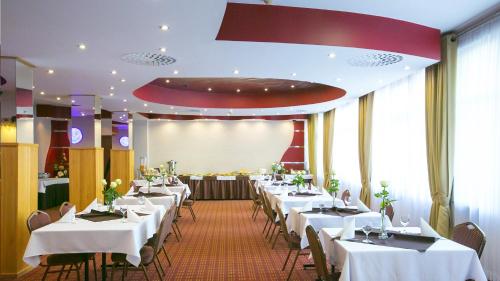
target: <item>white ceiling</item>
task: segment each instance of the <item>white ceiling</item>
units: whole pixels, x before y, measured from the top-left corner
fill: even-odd
[[[37,66],[34,77],[36,99],[53,103],[71,103],[69,98],[56,101],[57,95],[62,97],[74,94],[95,94],[103,97],[103,108],[117,112],[125,108],[133,112],[143,112],[193,114],[189,109],[177,107],[173,109],[166,105],[150,104],[145,108],[143,102],[132,95],[133,90],[159,77],[234,77],[233,70],[239,69],[238,77],[293,79],[333,85],[347,90],[346,97],[336,102],[291,108],[271,109],[233,110],[231,115],[242,115],[287,114],[323,111],[347,100],[364,94],[431,64],[432,60],[405,55],[402,63],[380,68],[358,68],[347,65],[347,59],[354,56],[374,52],[370,50],[334,47],[288,44],[214,41],[226,7],[226,0],[104,0],[67,1],[53,0],[3,0],[1,4],[1,31],[2,55],[18,56]],[[459,25],[497,3],[497,0],[443,0],[437,1],[423,0],[417,1],[383,0],[373,1],[353,0],[273,0],[274,5],[284,5],[349,11],[390,17],[417,23],[447,31]],[[176,63],[163,67],[139,66],[120,61],[121,55],[132,52],[157,51],[161,47],[167,47],[166,54],[177,59]],[[228,113],[229,109],[209,109],[202,114],[219,115]],[[169,30],[163,33],[159,30],[160,24],[168,24]],[[84,52],[77,47],[78,43],[85,43],[87,48]],[[328,54],[333,51],[337,55],[335,59],[328,58]],[[236,2],[257,3],[262,1],[253,0]],[[56,70],[52,75],[47,74],[48,68]],[[407,72],[403,68],[406,64],[412,67]],[[113,69],[117,71],[118,75],[110,75]],[[114,93],[114,97],[108,97],[110,92]],[[43,90],[46,96],[38,95]],[[172,73],[178,69],[178,76]],[[111,91],[109,86],[114,86],[115,90]],[[121,78],[127,79],[123,84]]]

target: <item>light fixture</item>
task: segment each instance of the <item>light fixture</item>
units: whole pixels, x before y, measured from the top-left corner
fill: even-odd
[[[175,75],[176,75],[180,72],[178,70],[174,70],[173,73]]]
[[[267,91],[270,89],[266,88],[264,90],[265,92],[269,92]]]
[[[60,101],[62,99],[60,97],[56,97],[56,100]]]
[[[229,113],[230,111],[232,114],[233,110],[234,109],[229,109]]]
[[[122,78],[120,81],[123,83],[124,82],[126,82],[126,79]]]
[[[256,116],[256,114],[254,113],[251,115]]]
[[[167,31],[169,28],[167,25],[163,24],[159,26],[159,29],[162,31]]]
[[[239,74],[239,70],[237,69],[236,68],[233,72],[233,74],[238,75]]]
[[[110,86],[110,90],[114,90],[116,88],[114,86]]]
[[[228,116],[230,116],[230,113],[225,114]]]
[[[123,99],[123,102],[127,102],[127,99]]]
[[[72,103],[75,103],[75,100],[71,100]]]
[[[294,87],[295,89],[295,85],[294,85],[289,86],[293,89]]]
[[[109,93],[109,96],[114,96],[114,93]]]
[[[207,109],[205,107],[204,111],[207,112]]]
[[[149,105],[146,103],[144,103],[144,107],[147,107]]]
[[[170,110],[173,110],[175,108],[172,106],[170,106]]]
[[[82,112],[81,115],[82,117],[85,116],[85,113]]]
[[[40,95],[45,95],[45,93],[46,92],[42,91],[41,90]]]
[[[329,53],[328,57],[332,59],[336,57],[336,54],[334,52],[330,52],[332,53]]]
[[[154,111],[150,110],[149,109],[149,113],[152,113]]]
[[[292,73],[292,76],[296,76],[297,74],[296,73]]]
[[[340,78],[336,78],[336,82],[341,82],[343,80]]]
[[[52,69],[48,69],[47,73],[48,71],[48,74],[53,74],[56,72]]]
[[[206,89],[210,92],[212,91],[212,88],[210,88]]]
[[[409,70],[412,68],[410,66],[406,65],[404,68],[404,70]]]
[[[117,73],[117,71],[116,70],[112,70],[111,73],[112,75],[116,75]]]
[[[86,49],[86,45],[84,43],[80,43],[78,46],[79,49],[81,50],[85,50]]]
[[[175,112],[176,115],[178,115],[178,112]]]
[[[128,111],[128,109],[126,108],[124,108],[124,111]]]
[[[166,78],[165,83],[170,83],[170,81],[171,80],[167,79]]]
[[[236,89],[236,91],[238,94],[241,90],[240,89]]]
[[[158,50],[163,53],[166,52],[166,48],[164,47],[162,47]]]

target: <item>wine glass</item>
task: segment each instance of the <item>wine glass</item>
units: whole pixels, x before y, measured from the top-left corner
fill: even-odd
[[[400,216],[400,222],[403,227],[402,233],[407,233],[406,228],[410,221],[410,216],[407,214],[405,214]]]
[[[352,202],[352,199],[350,195],[346,197],[345,200],[345,204],[346,206],[350,206]]]
[[[145,197],[144,196],[140,196],[139,195],[138,200],[139,205],[144,205],[145,201]]]
[[[362,227],[362,231],[365,233],[366,237],[362,242],[367,243],[374,243],[369,239],[369,235],[373,230],[373,228],[371,223],[367,223]]]
[[[126,221],[125,215],[127,211],[127,210],[126,206],[120,206],[120,208],[119,209],[122,215],[122,222],[125,223]]]
[[[296,190],[292,190],[291,192],[293,197],[294,196],[295,196],[297,192]]]
[[[323,212],[323,209],[325,205],[324,203],[320,203],[319,206],[320,210],[320,214],[324,213]]]

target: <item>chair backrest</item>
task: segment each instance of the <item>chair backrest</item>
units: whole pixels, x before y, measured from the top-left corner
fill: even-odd
[[[477,252],[478,257],[480,258],[484,249],[486,242],[486,237],[483,231],[475,224],[471,222],[465,222],[454,227],[452,236],[452,240],[458,243],[473,249]]]
[[[28,218],[27,219],[27,226],[30,233],[35,230],[51,223],[51,221],[50,216],[46,213],[42,211],[37,210],[37,211],[32,212]]]
[[[176,211],[175,218],[177,218],[180,211],[180,208],[182,208],[184,200],[185,200],[186,188],[184,188],[181,193],[180,197],[180,201],[178,206],[177,207]]]
[[[248,185],[250,197],[254,202],[256,199],[256,194],[253,183],[252,182],[249,178],[248,181]]]
[[[174,203],[169,210],[165,213],[162,219],[160,226],[157,231],[156,236],[158,238],[153,246],[155,250],[155,253],[158,253],[161,249],[162,244],[164,243],[167,237],[171,230],[174,216],[172,215],[176,212],[176,207]]]
[[[202,180],[196,180],[196,183],[194,187],[194,194],[192,194],[192,197],[191,195],[193,201],[197,201],[196,200],[199,196],[201,181]]]
[[[273,222],[275,218],[271,204],[267,195],[263,192],[263,194],[262,196],[265,203],[265,207],[267,216],[268,216]]]
[[[73,204],[69,202],[63,202],[60,207],[59,210],[60,217],[64,216],[73,206],[74,208],[74,204]]]
[[[391,222],[392,222],[394,215],[394,208],[392,204],[391,204],[387,206],[386,205],[386,209],[385,213],[389,218]]]
[[[321,244],[317,233],[314,228],[310,224],[306,228],[306,233],[314,263],[315,268],[318,275],[318,279],[323,280],[330,280],[327,267],[326,258]]]
[[[284,237],[287,242],[291,242],[291,238],[287,228],[286,221],[286,219],[280,207],[278,206],[276,206],[276,211],[278,215],[279,218],[280,228]]]
[[[351,195],[349,190],[348,189],[344,190],[344,191],[341,196],[341,199],[344,203],[345,204],[347,205],[346,201],[348,197],[352,196]]]
[[[268,205],[266,204],[268,203],[266,199],[265,193],[263,189],[259,188],[259,197],[262,202],[263,210],[265,214],[269,217]]]

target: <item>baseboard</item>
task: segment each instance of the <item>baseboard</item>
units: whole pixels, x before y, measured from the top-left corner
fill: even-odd
[[[0,280],[9,280],[16,279],[28,273],[34,269],[33,267],[29,266],[26,267],[17,273],[8,274],[4,274],[0,273]]]

